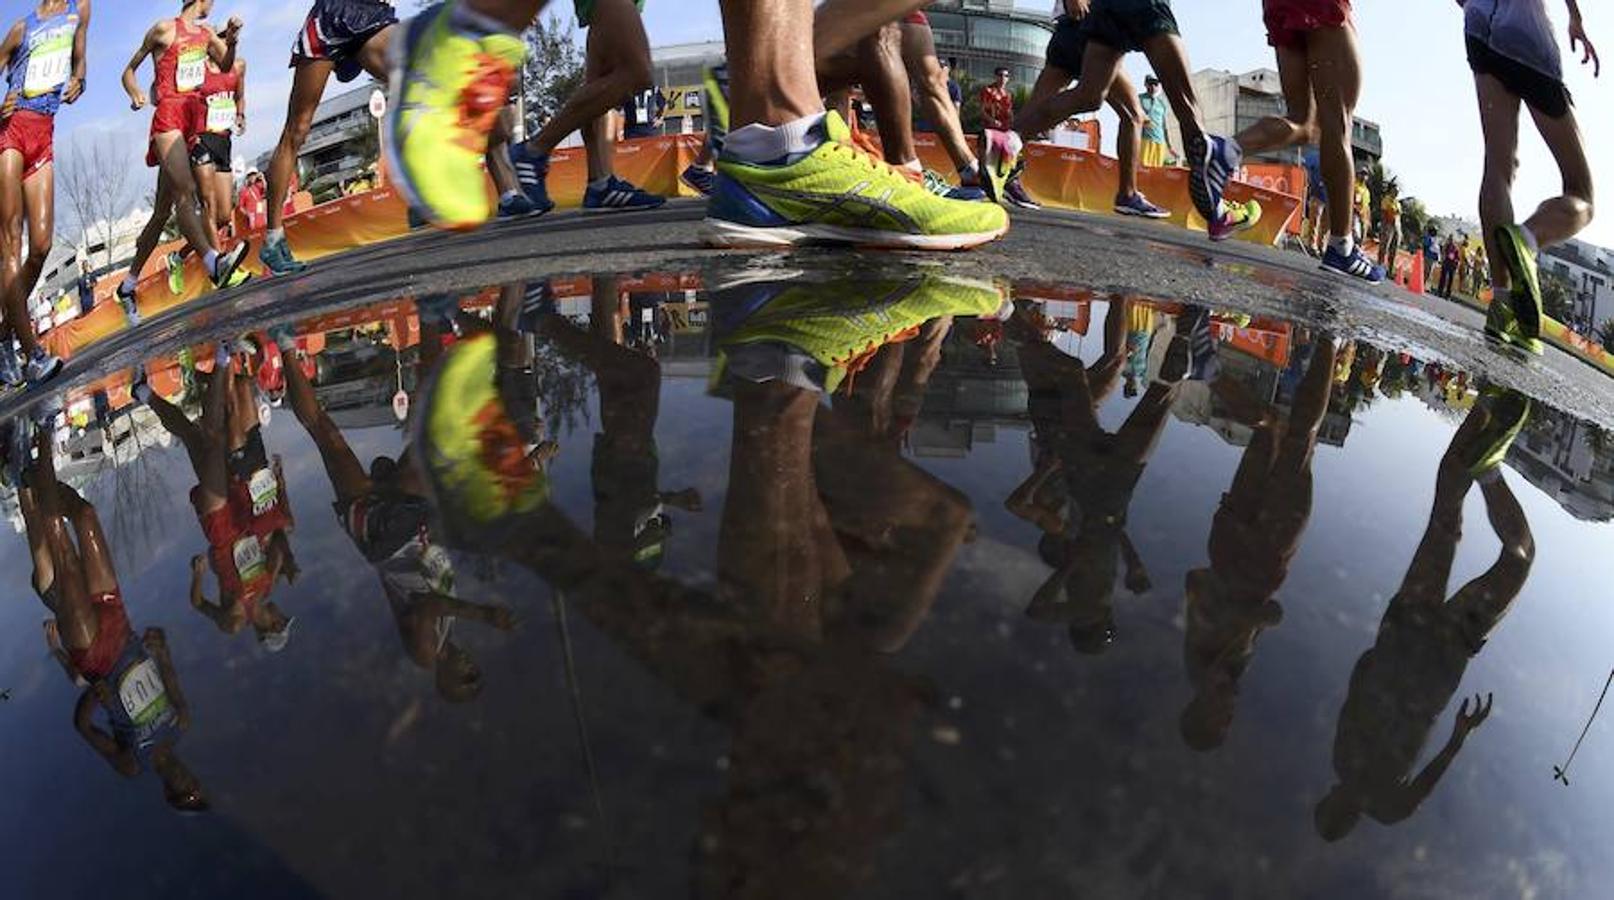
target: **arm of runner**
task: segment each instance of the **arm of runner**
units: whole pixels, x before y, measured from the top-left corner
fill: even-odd
[[[20,47],[25,34],[25,23],[20,20],[13,25],[0,45],[0,59],[10,59]],[[18,92],[14,90],[7,93],[0,109],[0,119],[7,119],[13,114],[18,97]]]
[[[147,33],[123,72],[121,80],[123,88],[130,99],[132,109],[138,111],[148,104],[148,96],[139,84],[138,69],[145,59],[154,52],[168,23],[164,22],[153,26]]]
[[[512,630],[517,622],[513,611],[507,607],[495,604],[480,604],[441,594],[433,593],[420,598],[416,607],[423,615],[431,617],[451,616],[478,621],[505,631]]]
[[[203,581],[206,569],[206,558],[198,554],[191,559],[191,580],[189,598],[191,607],[212,621],[222,631],[232,634],[231,617],[222,602],[217,604],[210,602],[203,591]]]
[[[104,683],[85,690],[77,701],[74,712],[74,727],[83,739],[116,770],[125,775],[137,774],[138,770],[133,764],[134,760],[129,755],[122,752],[113,738],[94,724],[94,711],[100,700],[100,693],[105,690]]]
[[[74,666],[69,655],[62,645],[57,625],[54,618],[43,622],[44,634],[48,649],[52,656],[62,667],[69,680],[79,687],[87,687],[88,683]]]
[[[1490,713],[1492,700],[1489,694],[1483,700],[1476,694],[1471,711],[1469,698],[1463,700],[1453,727],[1452,734],[1443,748],[1412,781],[1403,786],[1398,786],[1391,809],[1384,812],[1394,817],[1388,821],[1400,821],[1411,815],[1432,792],[1461,749],[1469,733],[1483,723]]]
[[[237,76],[236,99],[237,104],[236,123],[236,136],[244,135],[246,128],[247,67],[246,61],[237,59],[234,69]],[[277,457],[277,478],[279,469]]]
[[[86,83],[87,63],[86,47],[91,15],[91,0],[79,0],[79,20],[74,36],[72,56],[72,73],[63,92],[63,103],[72,104],[83,95]]]
[[[1582,64],[1590,63],[1594,69],[1594,78],[1600,77],[1600,61],[1594,46],[1587,36],[1584,29],[1582,17],[1577,0],[1566,0],[1570,19],[1569,24],[1570,45],[1572,53],[1577,50],[1577,43],[1583,55],[1581,60]]]
[[[211,33],[209,49],[211,56],[221,71],[232,71],[236,62],[236,51],[239,34],[243,24],[239,16],[231,16],[222,32]]]
[[[142,637],[143,644],[158,665],[159,673],[178,718],[177,725],[181,732],[187,731],[190,723],[190,711],[187,700],[183,693],[176,671],[173,665],[165,634],[161,628],[151,627],[146,629]]]

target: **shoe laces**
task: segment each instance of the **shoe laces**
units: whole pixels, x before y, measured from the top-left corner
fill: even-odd
[[[882,159],[880,155],[855,142],[863,135],[856,133],[852,142],[844,142],[831,141],[832,149],[843,154],[881,174],[889,176],[896,175],[907,178],[911,178],[906,171],[901,170]]]
[[[476,135],[485,145],[485,135],[491,130],[500,111],[506,106],[514,73],[512,68],[504,61],[488,53],[477,53],[472,58],[469,78],[459,97],[459,123],[463,129],[461,136]],[[486,148],[467,145],[468,148],[482,152]]]

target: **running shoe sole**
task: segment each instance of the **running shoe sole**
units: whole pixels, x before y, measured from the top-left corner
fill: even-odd
[[[1170,212],[1164,210],[1160,210],[1156,212],[1145,212],[1118,204],[1113,207],[1113,211],[1117,214],[1125,216],[1157,220],[1170,218]]]
[[[1008,231],[1007,225],[995,231],[975,234],[920,235],[878,230],[813,224],[773,227],[754,227],[709,217],[704,220],[700,236],[707,246],[724,249],[761,248],[767,249],[812,244],[848,245],[874,249],[944,251],[970,249],[1002,238]]]
[[[247,242],[241,241],[229,253],[218,256],[221,269],[213,281],[215,289],[236,286],[229,283],[246,257],[249,246]]]
[[[654,210],[664,207],[666,202],[664,199],[661,203],[651,205],[629,206],[612,206],[582,207],[581,212],[585,214],[607,214]]]

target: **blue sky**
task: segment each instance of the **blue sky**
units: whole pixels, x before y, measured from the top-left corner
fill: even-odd
[[[1358,113],[1383,125],[1387,161],[1408,188],[1438,213],[1473,215],[1483,150],[1471,77],[1464,60],[1460,9],[1449,0],[1369,0],[1357,4],[1365,72],[1364,96]],[[88,93],[76,106],[64,109],[58,131],[67,142],[81,136],[113,135],[128,152],[131,166],[141,166],[150,112],[131,113],[118,82],[120,72],[158,8],[179,9],[176,2],[130,3],[125,0],[99,0],[92,25]],[[246,22],[241,51],[250,64],[249,131],[242,145],[250,159],[277,139],[290,82],[286,64],[290,43],[308,8],[306,0],[219,0],[213,16],[221,22],[236,13]],[[1177,0],[1174,4],[1195,68],[1213,67],[1238,71],[1274,64],[1271,50],[1266,45],[1258,0]],[[1559,27],[1569,86],[1575,96],[1594,174],[1601,177],[1604,197],[1614,190],[1606,181],[1614,170],[1614,8],[1582,0],[1590,36],[1610,56],[1610,74],[1594,81],[1589,69],[1568,58],[1565,30]],[[646,18],[653,43],[662,44],[721,37],[716,0],[648,0]],[[1555,168],[1545,148],[1525,122],[1515,202],[1521,213],[1560,188]],[[1614,248],[1614,212],[1606,212],[1583,237]],[[2,0],[0,11],[15,17],[28,8],[19,0]],[[1565,22],[1562,0],[1545,0],[1557,24]],[[1127,65],[1137,81],[1146,71],[1141,57],[1134,55]],[[1052,1],[1021,2],[1019,6],[1040,11],[1052,7]],[[550,9],[570,19],[571,3],[555,2]],[[1105,127],[1107,143],[1113,140],[1113,127]],[[413,0],[403,0],[399,9],[411,9]]]

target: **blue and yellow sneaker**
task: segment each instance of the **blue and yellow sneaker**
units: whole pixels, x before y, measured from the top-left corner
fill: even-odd
[[[706,244],[716,247],[781,247],[820,242],[890,249],[929,250],[962,250],[995,240],[1008,231],[1007,213],[995,205],[941,198],[889,165],[852,145],[850,130],[833,111],[823,119],[823,142],[810,153],[765,165],[719,158],[717,183],[701,233]]]
[[[776,380],[806,389],[833,393],[850,374],[857,372],[880,347],[912,337],[927,321],[948,316],[979,316],[997,312],[1007,301],[1007,291],[997,283],[937,275],[843,274],[823,281],[798,271],[748,273],[714,283],[710,291],[713,329],[719,352],[714,388],[728,375],[755,382]]]
[[[166,254],[165,261],[168,287],[171,294],[177,296],[183,293],[185,288],[184,265],[182,254],[176,251]]]
[[[454,0],[426,9],[409,22],[389,45],[390,95],[384,125],[387,138],[383,143],[394,182],[412,207],[438,228],[465,230],[482,226],[494,213],[483,165],[489,135],[507,101],[526,50],[519,36],[503,33],[480,34],[462,30],[453,20]]]
[[[449,350],[421,392],[421,413],[413,421],[411,443],[427,481],[434,505],[452,540],[475,540],[506,518],[535,510],[549,497],[547,475],[509,413],[497,386],[497,340],[489,333],[460,341]]]

